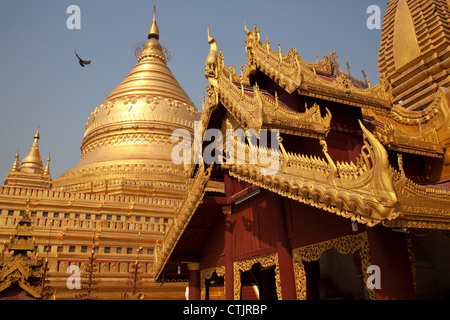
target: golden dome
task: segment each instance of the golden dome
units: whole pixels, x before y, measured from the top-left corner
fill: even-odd
[[[68,171],[53,183],[57,187],[102,180],[118,179],[156,180],[155,179],[184,180],[184,168],[174,164],[171,159],[172,149],[176,142],[171,141],[172,132],[177,129],[185,129],[192,133],[194,122],[200,119],[200,113],[175,78],[167,65],[163,50],[154,33],[146,43],[139,57],[138,62],[125,78],[91,114],[86,123],[84,138],[81,145],[81,157],[79,165],[75,168]],[[150,31],[155,32],[156,22],[154,17]]]

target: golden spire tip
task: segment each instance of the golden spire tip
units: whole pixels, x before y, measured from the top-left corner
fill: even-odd
[[[36,132],[34,136],[35,139],[40,139],[40,135],[39,130],[40,129],[39,126],[39,124]]]
[[[156,19],[156,4],[152,7],[154,7],[153,20],[148,32],[148,39],[153,38],[159,39],[159,30],[157,26]]]

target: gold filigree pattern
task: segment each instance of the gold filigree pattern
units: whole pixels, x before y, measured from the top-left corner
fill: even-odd
[[[88,153],[98,148],[109,145],[113,145],[128,144],[131,142],[134,144],[149,144],[153,143],[162,144],[176,144],[176,142],[172,141],[170,134],[144,133],[135,133],[132,132],[128,133],[124,133],[102,137],[97,138],[82,146],[81,158]]]
[[[194,107],[184,102],[160,96],[144,95],[135,95],[129,96],[121,97],[106,101],[92,111],[86,122],[85,138],[95,129],[107,123],[111,123],[123,121],[143,120],[148,121],[167,121],[191,127],[193,126],[193,121],[200,117],[199,111]],[[167,104],[172,112],[168,115],[166,109],[162,110],[154,109],[163,104]],[[117,108],[122,105],[126,112],[122,112],[119,110],[112,112],[112,110]],[[178,110],[185,110],[186,114],[180,115]],[[97,120],[97,116],[101,118]]]
[[[364,282],[365,284],[369,275],[365,272],[371,263],[369,244],[366,232],[355,235],[352,235],[334,239],[298,248],[292,250],[293,254],[294,271],[296,278],[296,284],[297,298],[300,300],[306,300],[307,296],[307,288],[306,283],[308,280],[306,276],[304,262],[318,261],[325,251],[335,248],[340,254],[358,253],[361,261],[361,265]],[[375,290],[367,289],[370,299],[375,300]]]
[[[443,181],[450,178],[450,135],[450,89],[441,87],[432,95],[433,99],[431,104],[423,110],[411,110],[396,104],[387,114],[366,110],[366,117],[371,117],[380,124],[384,124],[384,126],[377,125],[374,132],[375,136],[384,144],[393,150],[440,158],[444,158],[444,165],[441,172],[439,181]]]
[[[225,276],[225,267],[226,266],[223,265],[219,266],[214,266],[200,271],[200,280],[201,296],[201,300],[206,300],[206,280],[211,279],[212,275],[216,273],[218,277],[219,277]],[[224,278],[224,295],[225,293],[226,288],[225,281],[226,281],[225,277]]]
[[[259,29],[256,25],[254,30],[250,31],[245,27],[247,37],[245,43],[247,56],[246,71],[247,75],[252,73],[259,69],[289,93],[297,91],[303,95],[310,96],[366,108],[384,110],[389,109],[392,102],[391,94],[388,86],[381,79],[378,85],[367,88],[359,88],[353,85],[342,73],[335,79],[329,77],[325,80],[319,73],[331,76],[332,72],[331,60],[331,56],[325,56],[324,60],[313,63],[307,63],[300,57],[295,48],[293,48],[287,53],[283,55],[280,53],[280,49],[276,52],[270,49],[268,42],[264,44],[260,39]]]
[[[275,266],[275,278],[276,288],[278,300],[282,300],[281,289],[281,284],[279,267],[278,260],[278,254],[275,252],[266,254],[245,259],[233,262],[234,286],[234,300],[240,300],[241,296],[241,273],[248,271],[252,268],[253,265],[258,263],[264,268]]]
[[[155,255],[159,258],[155,262],[155,278],[158,278],[163,268],[175,246],[196,210],[200,204],[206,191],[206,187],[211,177],[211,172],[213,168],[213,164],[206,168],[202,165],[200,165],[193,179],[188,183],[186,196],[181,204],[177,209],[175,214],[173,223],[171,224],[164,237],[164,241],[156,246]]]
[[[384,220],[391,220],[397,218],[400,213],[400,208],[393,182],[393,173],[388,161],[386,150],[370,132],[361,124],[364,135],[364,144],[361,151],[361,156],[357,165],[339,162],[336,166],[326,151],[326,144],[322,143],[327,160],[314,157],[281,152],[271,149],[270,153],[274,159],[279,159],[279,170],[271,175],[263,175],[261,170],[267,167],[263,161],[253,164],[249,164],[249,154],[268,154],[266,150],[259,147],[245,145],[237,141],[238,148],[242,149],[246,152],[236,152],[234,161],[227,161],[221,166],[229,170],[230,176],[256,185],[281,195],[357,221],[370,226],[377,224]]]
[[[252,87],[249,86],[248,75],[237,75],[233,66],[224,66],[223,58],[223,54],[217,55],[217,45],[214,39],[209,37],[211,46],[210,53],[205,63],[205,75],[209,81],[210,85],[207,89],[208,95],[207,100],[203,102],[204,111],[202,117],[202,123],[205,125],[211,115],[212,111],[216,109],[220,101],[229,112],[240,124],[245,130],[252,129],[258,131],[262,128],[271,128],[279,129],[283,132],[292,134],[318,138],[323,138],[330,131],[331,113],[326,109],[326,115],[322,116],[319,106],[316,104],[308,108],[303,113],[290,110],[279,102],[277,97],[271,96],[268,92],[260,90],[257,84]]]

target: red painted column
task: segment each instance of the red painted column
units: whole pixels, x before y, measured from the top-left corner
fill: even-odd
[[[230,205],[222,208],[223,212],[225,215],[225,226],[224,247],[225,269],[225,300],[234,300],[234,278],[233,261],[234,257],[233,242],[233,235],[235,224],[234,220],[232,216],[232,206]],[[232,197],[234,192],[233,187],[235,180],[229,176],[226,171],[224,174],[224,183],[225,193],[227,198]]]
[[[278,259],[280,275],[282,298],[284,300],[296,300],[295,274],[294,272],[292,256],[292,250],[289,243],[288,234],[285,216],[285,212],[284,199],[280,196],[270,192],[272,203],[273,227],[276,239],[276,245],[278,253]]]
[[[201,298],[200,285],[200,264],[198,263],[188,263],[187,266],[188,266],[189,274],[189,300],[200,300]]]
[[[367,229],[371,258],[371,263],[380,267],[380,282],[381,288],[375,290],[377,300],[411,300],[416,298],[405,238],[403,233],[395,232],[388,228],[379,226]]]
[[[234,282],[233,259],[233,235],[234,225],[231,212],[230,210],[226,215],[225,224],[225,242],[224,246],[225,266],[225,300],[234,300]]]

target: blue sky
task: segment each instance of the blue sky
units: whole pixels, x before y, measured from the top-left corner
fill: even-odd
[[[365,12],[369,6],[375,4],[379,6],[383,15],[387,7],[386,1],[366,0],[326,0],[306,1],[292,0],[270,1],[231,0],[227,1],[209,0],[178,1],[174,0],[157,1],[139,0],[38,0],[0,0],[0,179],[4,179],[12,166],[16,150],[20,151],[20,162],[30,149],[37,126],[41,128],[40,151],[44,162],[51,153],[51,174],[54,179],[78,164],[86,120],[90,114],[122,80],[137,62],[132,53],[133,46],[145,40],[153,13],[153,4],[157,4],[157,21],[160,32],[160,42],[173,51],[173,58],[168,64],[178,81],[200,110],[201,98],[207,84],[204,74],[204,62],[209,50],[206,31],[208,26],[224,55],[226,64],[245,65],[244,34],[244,21],[251,30],[255,24],[259,25],[262,40],[267,36],[273,48],[279,43],[284,54],[293,44],[305,61],[315,61],[317,53],[321,58],[332,50],[338,52],[341,68],[346,71],[346,61],[350,62],[352,74],[361,77],[361,68],[365,70],[372,84],[378,83],[377,58],[382,30],[370,30],[365,26],[369,15]],[[75,4],[81,8],[81,30],[68,30],[66,8]],[[79,67],[74,50],[83,58],[92,60],[92,64],[84,68]]]

